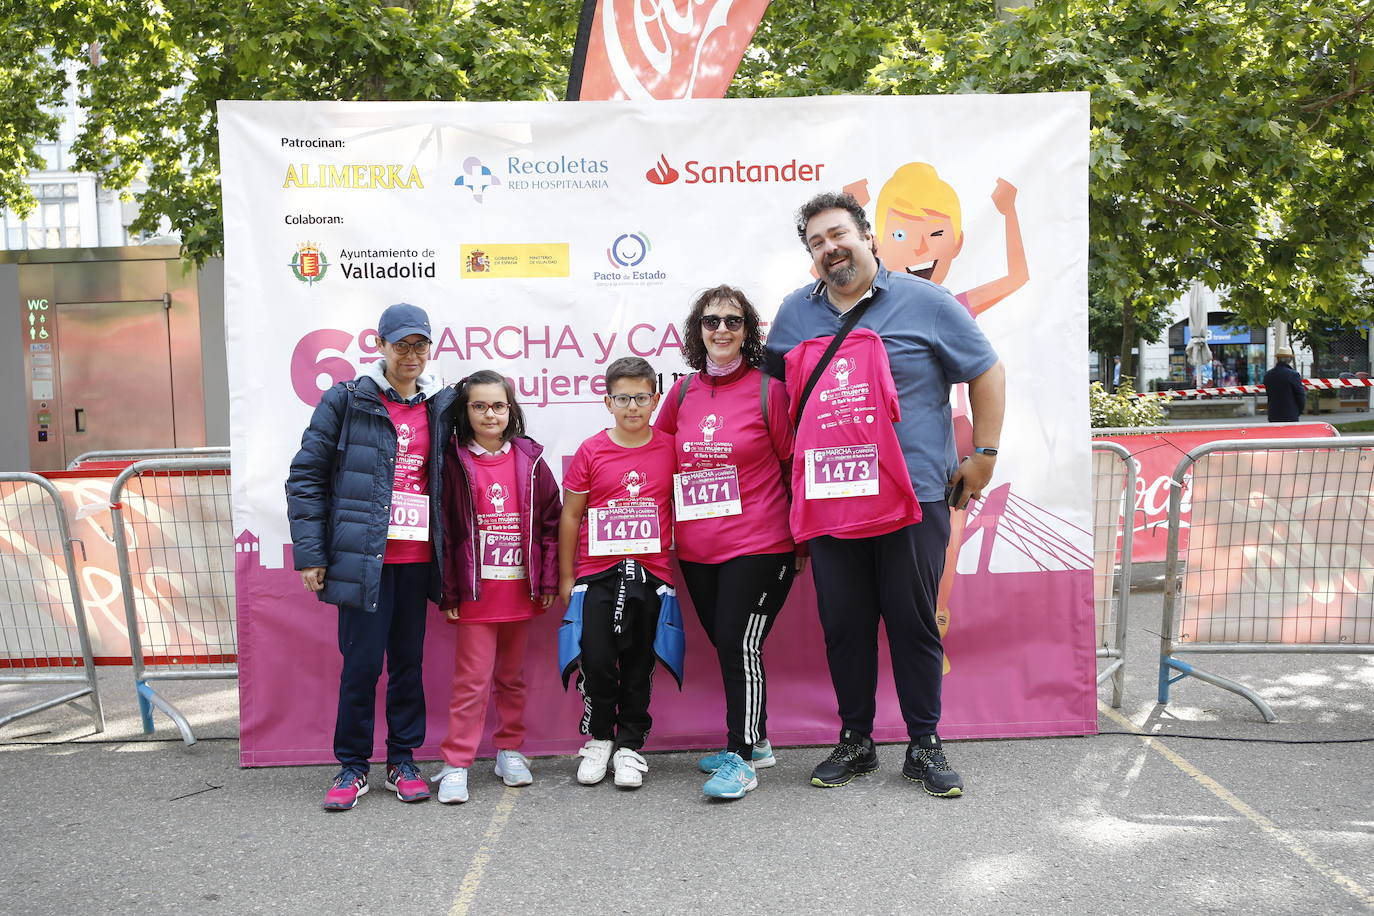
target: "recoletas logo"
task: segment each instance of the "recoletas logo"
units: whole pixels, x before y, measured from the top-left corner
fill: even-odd
[[[502,179],[483,164],[478,157],[473,156],[465,159],[463,165],[463,174],[454,180],[454,185],[468,189],[477,203],[482,203],[484,195],[488,188],[502,186]]]
[[[706,163],[696,159],[687,160],[683,166],[684,184],[784,183],[813,183],[822,181],[822,171],[827,163],[802,163],[795,158],[785,162],[745,162],[739,158],[732,162]],[[645,174],[647,181],[657,185],[674,184],[682,175],[669,162],[663,154]]]

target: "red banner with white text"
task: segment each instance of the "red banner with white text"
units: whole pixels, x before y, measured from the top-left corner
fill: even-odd
[[[1133,515],[1134,525],[1132,556],[1134,562],[1161,562],[1165,560],[1168,530],[1169,483],[1180,460],[1191,449],[1206,443],[1228,439],[1309,438],[1337,436],[1333,427],[1325,423],[1259,425],[1244,427],[1105,435],[1095,435],[1093,440],[1115,442],[1128,449],[1137,463],[1137,485]],[[1185,476],[1180,521],[1180,550],[1185,549],[1188,543],[1191,502],[1190,472]]]
[[[573,66],[568,98],[581,100],[723,98],[770,0],[586,0]]]

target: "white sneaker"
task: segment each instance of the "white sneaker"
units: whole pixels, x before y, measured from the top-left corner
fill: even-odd
[[[500,750],[496,757],[494,773],[501,778],[506,786],[514,787],[530,785],[533,780],[527,758],[517,750]]]
[[[647,763],[639,753],[629,748],[620,748],[615,752],[612,764],[615,785],[622,788],[637,788],[642,785],[643,775],[648,769]]]
[[[595,785],[604,779],[614,746],[611,740],[590,739],[579,752],[576,756],[583,758],[578,768],[577,778],[580,783],[586,785]]]
[[[444,804],[456,804],[466,802],[469,797],[467,784],[468,770],[464,768],[446,766],[433,778],[438,784],[437,800]]]

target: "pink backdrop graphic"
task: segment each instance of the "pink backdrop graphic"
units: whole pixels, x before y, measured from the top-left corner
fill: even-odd
[[[1017,737],[1093,733],[1096,721],[1094,696],[1065,673],[1091,671],[1095,663],[1090,624],[1073,615],[1009,614],[1006,609],[1043,604],[1069,608],[1090,600],[1091,572],[1060,568],[1039,572],[960,577],[960,623],[947,635],[946,650],[955,662],[946,677],[941,734],[946,737]],[[299,594],[299,575],[291,569],[263,569],[259,551],[250,549],[236,553],[241,651],[246,655],[270,645],[291,648],[292,664],[260,667],[240,683],[243,766],[326,763],[333,759],[331,748],[340,661],[336,646],[336,610]],[[769,736],[778,745],[833,743],[838,728],[813,590],[800,579],[764,648],[769,678]],[[697,622],[685,589],[681,589],[688,639],[685,688],[680,693],[664,670],[656,673],[650,750],[716,747],[723,739],[724,704],[715,654]],[[556,633],[562,609],[558,605],[534,621],[526,661],[528,688],[526,752],[533,755],[573,754],[585,739],[576,732],[583,705],[576,691],[563,689],[556,670]],[[429,730],[419,758],[435,760],[444,734],[457,628],[430,604],[424,667]],[[878,740],[907,740],[897,709],[885,643],[880,652]],[[490,739],[494,716],[489,715],[479,755],[494,755]],[[375,752],[384,760],[383,734],[379,731]],[[384,719],[379,686],[378,723]]]
[[[608,424],[601,376],[610,360],[631,354],[649,359],[667,387],[684,370],[678,327],[697,291],[722,282],[745,288],[767,327],[784,295],[806,281],[810,262],[789,223],[806,198],[848,183],[865,198],[886,262],[946,285],[976,318],[1008,367],[1008,418],[992,492],[974,512],[956,515],[939,608],[947,658],[941,734],[950,738],[1087,734],[1096,729],[1086,372],[1078,361],[1043,358],[1086,345],[1086,95],[1051,94],[1008,97],[687,100],[671,103],[223,103],[220,108],[226,225],[226,323],[232,365],[231,392],[243,764],[264,765],[330,761],[337,688],[336,610],[304,592],[292,563],[281,482],[313,405],[327,386],[355,376],[377,355],[371,322],[386,303],[411,300],[429,309],[434,331],[433,368],[451,382],[480,367],[509,376],[556,477],[581,440]],[[769,737],[780,745],[832,743],[839,728],[810,575],[800,576],[767,645]],[[649,749],[719,747],[724,737],[724,707],[717,662],[682,589],[688,640],[685,690],[659,677]],[[529,753],[568,753],[579,747],[580,697],[559,685],[553,644],[562,609],[557,605],[535,621],[527,656]],[[442,740],[456,631],[431,607],[425,668],[430,730],[420,756],[433,759]],[[883,645],[876,739],[905,740]],[[385,175],[399,160],[404,185],[343,186],[328,176]],[[966,455],[971,427],[966,395],[955,393],[955,435]],[[724,213],[730,225],[704,260],[700,230]],[[320,260],[307,281],[286,265],[303,244]],[[885,142],[858,147],[847,141],[881,123]],[[483,270],[468,270],[473,251],[492,256]],[[1037,227],[1022,237],[1021,217]]]

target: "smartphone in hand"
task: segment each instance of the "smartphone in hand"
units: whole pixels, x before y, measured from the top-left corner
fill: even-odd
[[[947,488],[946,500],[948,505],[953,508],[960,508],[963,499],[964,491],[964,483],[961,477],[953,486]]]

